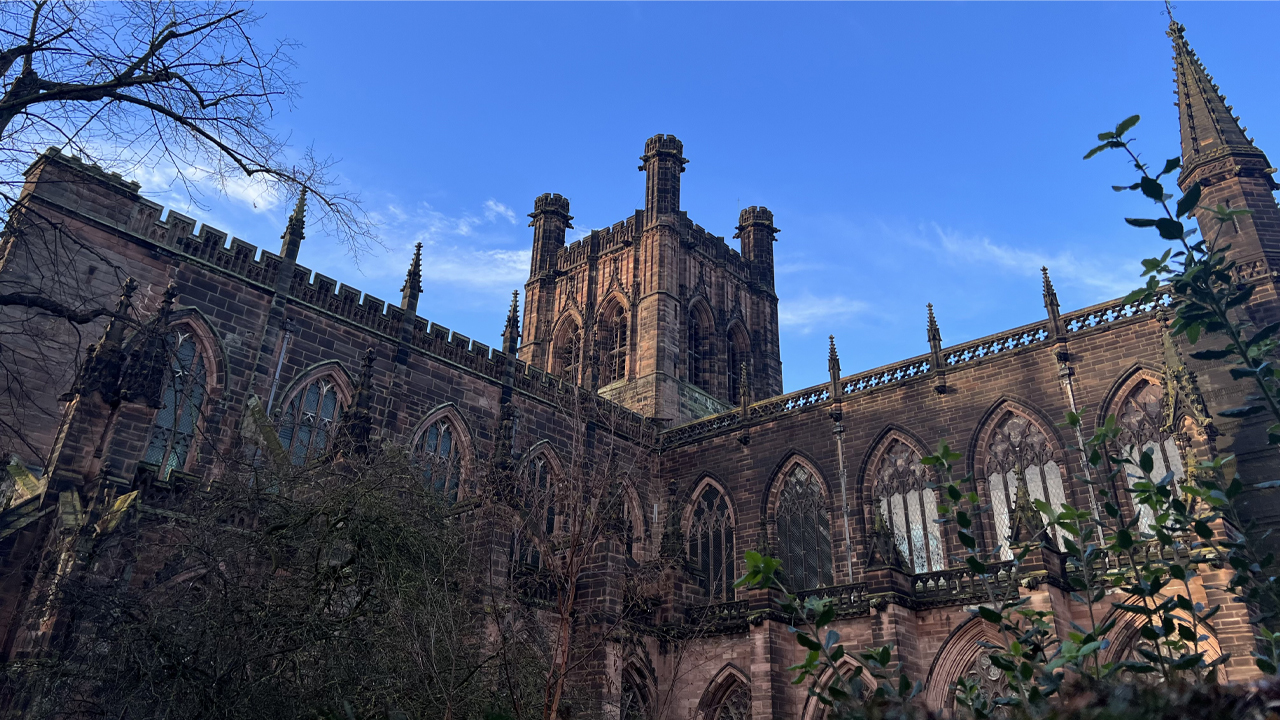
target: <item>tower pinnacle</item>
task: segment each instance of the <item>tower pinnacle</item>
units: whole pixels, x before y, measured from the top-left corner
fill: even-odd
[[[305,215],[307,191],[304,186],[300,192],[293,213],[290,215],[286,229],[282,237],[282,243],[281,256],[288,259],[297,261],[301,243],[305,236]]]
[[[404,283],[402,287],[402,300],[401,307],[407,311],[412,307],[416,313],[417,302],[422,292],[422,243],[418,242],[415,247],[414,255]]]
[[[520,326],[518,304],[518,290],[513,290],[511,304],[502,336],[503,340],[503,353],[514,356],[518,349],[520,334]]]

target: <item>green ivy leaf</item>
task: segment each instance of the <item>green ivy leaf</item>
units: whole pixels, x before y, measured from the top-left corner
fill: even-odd
[[[1157,225],[1157,219],[1133,218],[1125,218],[1125,222],[1132,226],[1140,228],[1149,227],[1153,227]]]
[[[1184,227],[1181,222],[1167,218],[1159,218],[1156,222],[1156,226],[1162,238],[1169,240],[1178,240],[1183,239]]]
[[[1163,201],[1164,195],[1164,189],[1161,183],[1153,178],[1147,177],[1143,177],[1140,182],[1140,189],[1143,194],[1157,202]]]
[[[1003,620],[1002,615],[995,610],[987,606],[983,605],[978,607],[978,613],[983,619],[990,623],[998,626],[1002,624]]]
[[[1178,202],[1176,208],[1176,216],[1180,218],[1186,215],[1196,207],[1201,199],[1202,188],[1197,182],[1183,196]]]
[[[1135,114],[1122,121],[1117,127],[1115,133],[1115,137],[1123,136],[1126,132],[1136,126],[1140,119],[1140,115]]]
[[[1175,157],[1167,160],[1165,165],[1161,172],[1161,175],[1167,174],[1180,167],[1180,157]]]

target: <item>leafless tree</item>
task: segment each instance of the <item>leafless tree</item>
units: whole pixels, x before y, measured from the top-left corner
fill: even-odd
[[[0,4],[0,195],[10,214],[0,241],[0,441],[0,455],[20,454],[28,464],[39,465],[58,411],[46,398],[67,388],[87,339],[96,337],[106,316],[136,323],[139,314],[128,305],[117,307],[116,296],[128,273],[120,261],[97,249],[78,229],[34,203],[25,170],[49,145],[124,175],[143,173],[170,178],[197,207],[208,192],[226,192],[246,183],[265,195],[287,199],[306,189],[311,199],[311,223],[339,238],[355,254],[375,237],[356,196],[337,189],[331,160],[290,148],[273,120],[296,99],[290,41],[259,42],[254,36],[259,17],[250,5],[234,2],[71,2],[28,0]]]

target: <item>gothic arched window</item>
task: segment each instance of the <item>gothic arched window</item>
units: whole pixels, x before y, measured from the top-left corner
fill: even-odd
[[[579,374],[582,352],[582,336],[580,326],[570,318],[563,326],[557,336],[554,349],[553,372],[576,384],[580,382]]]
[[[1057,511],[1066,500],[1062,469],[1056,459],[1048,438],[1038,425],[1026,417],[1010,411],[1003,414],[992,432],[987,449],[987,476],[1001,557],[1006,560],[1014,557],[1009,542],[1015,510],[1024,487],[1032,504],[1037,500],[1047,501]],[[1058,528],[1057,536],[1061,542],[1063,531]],[[1042,515],[1042,519],[1047,522],[1048,518]]]
[[[689,557],[704,575],[700,582],[712,602],[725,602],[734,599],[733,585],[736,580],[734,568],[735,551],[733,518],[725,497],[715,486],[707,485],[696,499],[689,534]]]
[[[157,466],[159,480],[167,480],[172,470],[184,470],[194,440],[199,415],[206,393],[206,374],[205,361],[198,349],[192,333],[175,330],[168,335],[166,342],[170,358],[170,373],[166,376],[161,407],[156,416],[143,462]]]
[[[921,462],[921,454],[905,442],[894,437],[890,442],[873,469],[875,512],[879,512],[893,532],[895,543],[909,570],[918,573],[945,569],[945,553],[937,518],[937,498],[934,490],[926,487],[930,482],[927,469]]]
[[[1158,482],[1171,472],[1174,485],[1181,482],[1185,476],[1184,464],[1174,437],[1165,430],[1163,388],[1143,378],[1123,398],[1116,413],[1118,423],[1121,428],[1119,442],[1125,457],[1133,462],[1134,466],[1125,467],[1129,485],[1132,486],[1143,479],[1137,466],[1141,455],[1145,451],[1151,454],[1153,462],[1152,479]],[[1145,506],[1139,506],[1140,530],[1147,533],[1154,520],[1151,510]]]
[[[551,484],[551,468],[545,455],[539,454],[528,462],[526,470],[526,481],[528,485],[528,491],[524,499],[527,511],[541,505],[545,505],[545,516],[541,524],[545,537],[550,537],[556,531],[556,507],[551,495],[553,491]]]
[[[733,403],[740,402],[742,389],[741,384],[741,365],[749,362],[750,355],[749,344],[744,334],[738,327],[730,333],[728,347],[728,364],[727,371],[729,394],[728,400]]]
[[[458,436],[455,424],[450,418],[442,418],[430,424],[418,438],[413,450],[413,455],[423,468],[424,482],[428,487],[444,494],[451,503],[457,500],[461,470]]]
[[[796,463],[787,474],[779,499],[776,520],[778,538],[786,581],[792,591],[831,585],[833,581],[831,537],[825,495],[818,480],[804,466]]]
[[[325,376],[311,381],[291,399],[281,417],[279,435],[280,441],[294,465],[302,465],[317,458],[328,446],[341,411],[337,387],[332,378]]]
[[[619,704],[619,720],[643,720],[648,717],[650,705],[648,688],[640,672],[632,667],[626,667],[622,673],[621,690]]]
[[[615,304],[603,317],[603,334],[604,344],[602,358],[604,364],[603,381],[605,385],[626,378],[626,370],[628,336],[627,315],[621,304]]]
[[[707,322],[695,308],[688,313],[687,332],[687,370],[688,382],[705,390],[710,380],[711,369],[709,340]]]
[[[710,715],[711,720],[751,720],[751,697],[750,688],[740,682],[735,682],[723,696]]]

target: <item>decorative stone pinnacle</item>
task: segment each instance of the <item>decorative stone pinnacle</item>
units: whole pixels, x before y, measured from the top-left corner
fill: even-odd
[[[503,353],[514,354],[518,349],[518,342],[521,336],[518,304],[519,290],[513,290],[511,304],[502,335],[503,341]]]
[[[1042,287],[1044,305],[1050,322],[1053,335],[1060,338],[1064,335],[1060,317],[1060,307],[1057,295],[1046,266],[1042,266],[1043,289]]]
[[[931,348],[939,352],[941,348],[941,342],[940,331],[935,317],[933,305],[930,303],[927,304],[927,337]]]
[[[744,410],[750,403],[750,396],[749,379],[747,363],[741,362],[739,369],[739,381],[740,403]]]
[[[305,215],[307,191],[305,185],[300,191],[294,210],[290,216],[284,233],[282,237],[282,245],[281,256],[296,261],[299,252],[301,243],[305,237]]]
[[[422,250],[423,244],[419,241],[415,246],[415,250],[413,258],[404,283],[401,290],[406,296],[411,294],[415,298],[421,295],[422,291]]]
[[[834,335],[829,335],[829,354],[828,358],[829,372],[833,382],[838,383],[841,371],[838,353],[834,339]]]

